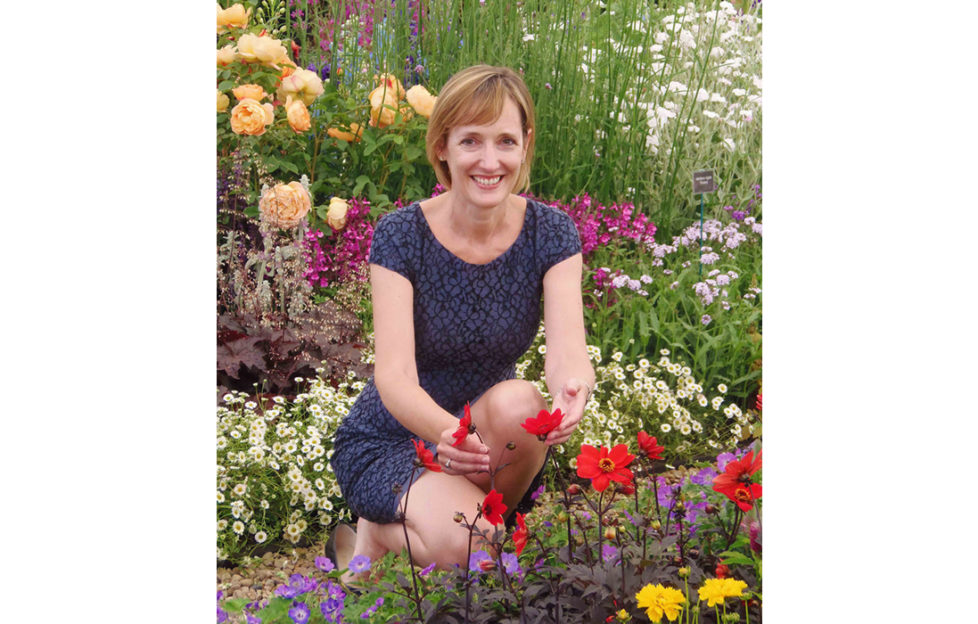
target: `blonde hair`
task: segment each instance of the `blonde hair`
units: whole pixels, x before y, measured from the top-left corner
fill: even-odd
[[[507,98],[515,103],[520,112],[526,148],[526,155],[518,173],[515,188],[521,191],[529,190],[529,178],[535,142],[535,117],[532,99],[522,78],[510,68],[485,65],[475,65],[459,71],[448,80],[439,94],[428,124],[426,136],[426,155],[433,168],[440,183],[447,188],[451,188],[451,175],[447,163],[439,159],[438,152],[444,148],[450,131],[457,126],[490,124],[500,117]]]

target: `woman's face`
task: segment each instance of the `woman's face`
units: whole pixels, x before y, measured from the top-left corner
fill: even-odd
[[[452,184],[451,190],[456,199],[474,207],[491,208],[503,203],[515,187],[519,172],[526,153],[526,137],[523,133],[519,107],[508,97],[498,119],[487,125],[469,125],[452,128],[439,155],[445,159],[450,171]]]

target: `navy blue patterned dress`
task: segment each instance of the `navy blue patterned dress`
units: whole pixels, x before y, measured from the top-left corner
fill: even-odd
[[[414,287],[414,319],[417,369],[421,387],[444,409],[460,417],[466,402],[473,402],[495,384],[515,377],[515,363],[533,342],[540,320],[544,273],[555,264],[581,251],[580,239],[574,223],[566,213],[529,199],[522,229],[513,245],[490,263],[478,265],[465,262],[441,245],[430,229],[418,201],[381,218],[373,235],[369,262],[393,270],[408,279]],[[419,438],[400,424],[386,409],[371,378],[336,433],[331,464],[347,504],[356,515],[380,523],[393,522],[400,496],[394,492],[394,485],[408,486],[415,454],[412,440]],[[426,441],[427,447],[434,452],[435,444]]]

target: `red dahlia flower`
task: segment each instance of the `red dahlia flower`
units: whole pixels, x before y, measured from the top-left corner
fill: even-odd
[[[513,532],[513,540],[517,556],[521,554],[526,545],[528,538],[528,531],[525,522],[525,516],[519,512],[516,512],[516,521],[518,526],[517,530]]]
[[[650,460],[659,460],[663,459],[661,454],[665,447],[657,445],[657,440],[655,436],[650,436],[644,431],[639,431],[637,435],[638,444],[641,450],[647,455]]]
[[[758,412],[762,412],[762,394],[759,392],[757,395],[755,405]]]
[[[460,419],[458,429],[452,434],[456,441],[452,443],[453,448],[459,446],[465,439],[468,434],[474,432],[474,428],[471,422],[471,414],[468,402],[464,407],[464,416]]]
[[[440,464],[435,461],[432,452],[427,449],[422,440],[411,440],[414,444],[417,456],[416,463],[417,466],[426,468],[435,472],[441,472],[442,468]]]
[[[618,444],[610,450],[605,447],[596,448],[590,445],[582,444],[580,453],[577,458],[577,473],[579,477],[590,479],[595,490],[603,492],[612,480],[624,484],[631,482],[633,478],[633,474],[626,466],[635,459],[634,455],[629,454],[626,444]]]
[[[729,462],[725,468],[725,472],[714,478],[713,483],[713,490],[725,495],[738,505],[741,510],[748,511],[753,508],[753,501],[760,498],[762,494],[762,486],[752,482],[751,476],[762,468],[762,451],[759,451],[755,459],[753,451],[750,451],[744,458]]]
[[[484,518],[494,526],[503,522],[503,518],[502,514],[507,510],[507,506],[503,502],[503,498],[502,494],[493,489],[486,495],[481,508],[481,511]]]
[[[527,432],[537,436],[538,440],[545,441],[548,434],[559,426],[562,421],[564,416],[561,412],[560,408],[558,408],[551,413],[544,409],[539,412],[535,418],[527,418],[521,425]]]

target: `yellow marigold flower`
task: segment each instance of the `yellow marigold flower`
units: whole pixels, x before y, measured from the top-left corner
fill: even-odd
[[[653,622],[661,622],[663,615],[670,621],[675,621],[678,617],[685,599],[683,593],[674,588],[664,586],[660,584],[654,585],[650,583],[641,589],[636,595],[639,607],[644,608],[649,619]]]
[[[700,601],[706,600],[709,607],[713,607],[724,602],[725,598],[740,597],[747,584],[743,581],[730,578],[724,578],[722,579],[706,579],[698,591]]]

